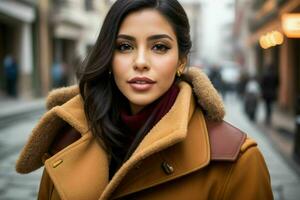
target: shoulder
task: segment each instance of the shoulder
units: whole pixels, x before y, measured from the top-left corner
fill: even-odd
[[[238,159],[241,154],[249,149],[249,148],[257,146],[257,143],[253,140],[247,137],[246,133],[235,127],[229,123],[225,121],[218,121],[220,122],[206,120],[206,124],[208,132],[211,152],[211,160],[220,161],[234,161]]]
[[[240,199],[241,196],[243,196],[247,199],[273,199],[270,176],[265,160],[257,145],[253,145],[254,141],[248,138],[241,147],[240,154],[235,162],[230,165],[230,169],[228,174],[226,176],[226,181],[223,188],[223,192],[221,193],[222,199]],[[251,185],[251,187],[248,186]]]

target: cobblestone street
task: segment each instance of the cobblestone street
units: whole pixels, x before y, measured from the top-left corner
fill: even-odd
[[[27,175],[20,175],[15,172],[14,166],[19,152],[29,136],[31,130],[36,123],[40,115],[27,116],[25,119],[9,126],[5,127],[0,130],[0,200],[31,200],[36,199],[41,172],[41,169]],[[263,132],[262,132],[254,125],[249,122],[242,113],[241,108],[241,104],[234,96],[229,96],[226,100],[226,112],[227,110],[226,120],[238,127],[256,140],[266,160],[271,176],[272,184],[275,200],[298,200],[300,195],[300,181],[299,177],[285,162],[283,158],[279,155]],[[259,116],[259,120],[262,118],[263,114],[260,109]]]

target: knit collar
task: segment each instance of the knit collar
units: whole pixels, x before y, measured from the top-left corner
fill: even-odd
[[[121,121],[129,132],[132,137],[130,138],[133,138],[138,131],[147,123],[149,127],[150,128],[162,118],[170,109],[174,103],[179,92],[179,90],[178,86],[174,83],[166,93],[164,94],[157,100],[145,107],[139,112],[133,115],[130,112],[128,104],[124,105],[121,109],[120,113]],[[149,119],[150,116],[154,116],[150,118]]]

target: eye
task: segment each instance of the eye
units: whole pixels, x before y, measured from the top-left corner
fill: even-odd
[[[163,44],[157,44],[155,45],[154,45],[152,49],[157,52],[160,53],[164,53],[166,52],[171,48]]]
[[[133,49],[133,48],[130,44],[126,43],[119,43],[121,44],[117,44],[117,50],[121,52],[127,52]]]

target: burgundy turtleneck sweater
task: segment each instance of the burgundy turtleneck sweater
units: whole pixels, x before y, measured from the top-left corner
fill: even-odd
[[[170,110],[174,103],[179,92],[179,87],[175,84],[173,84],[168,91],[164,94],[157,100],[144,108],[136,114],[132,115],[128,104],[121,107],[120,112],[121,125],[125,127],[121,128],[126,131],[127,137],[126,144],[125,144],[127,152],[117,152],[122,157],[124,157],[119,159],[126,161],[137,147],[138,145],[145,136],[156,123]],[[109,175],[111,179],[114,174],[119,167],[122,163],[118,164],[116,160],[112,160],[110,164],[110,171]]]
[[[150,129],[169,111],[173,105],[179,92],[179,87],[175,84],[173,84],[168,91],[157,100],[151,104],[142,109],[141,111],[136,114],[132,115],[131,114],[128,108],[126,109],[122,108],[120,114],[121,120],[124,125],[130,132],[129,138],[130,137],[133,141],[136,135],[146,122],[148,125],[148,129]],[[148,123],[147,120],[149,119],[150,120]],[[148,118],[150,117],[151,115],[151,119]]]

